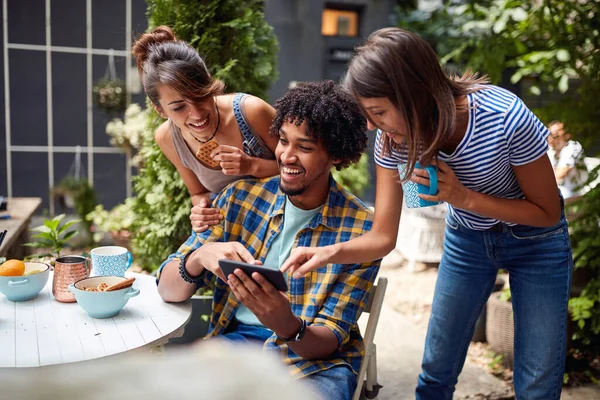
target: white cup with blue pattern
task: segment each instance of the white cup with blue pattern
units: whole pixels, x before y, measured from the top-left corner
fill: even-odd
[[[101,247],[98,247],[91,250],[91,256],[94,276],[124,276],[126,270],[131,266],[133,259],[132,255],[126,248],[118,246],[105,246]]]
[[[423,199],[419,197],[419,194],[433,195],[438,195],[438,188],[437,169],[435,166],[431,166],[422,167],[417,161],[415,168],[426,170],[428,172],[430,181],[430,186],[423,185],[409,180],[402,182],[405,203],[407,208],[419,208],[438,205],[444,202],[434,202]],[[406,167],[407,169],[407,164],[398,164],[397,168],[401,179],[404,178]]]

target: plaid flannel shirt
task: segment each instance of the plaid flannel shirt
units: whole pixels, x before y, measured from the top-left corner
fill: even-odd
[[[288,273],[288,296],[292,312],[306,321],[308,325],[328,327],[337,336],[339,348],[325,360],[304,360],[273,334],[264,344],[264,348],[278,351],[284,363],[288,365],[292,376],[301,377],[325,370],[337,365],[349,365],[357,374],[364,354],[364,344],[356,322],[365,306],[379,268],[380,260],[358,264],[331,264],[310,273],[299,279],[292,279]],[[279,176],[270,178],[238,180],[225,188],[213,202],[213,206],[221,209],[225,217],[220,223],[199,234],[193,233],[183,245],[162,264],[161,269],[172,260],[181,260],[188,254],[208,242],[226,242],[237,241],[244,245],[256,259],[263,261],[273,240],[282,228],[286,196],[279,190]],[[319,247],[347,241],[371,230],[372,214],[359,199],[342,188],[334,179],[330,177],[330,192],[323,207],[297,235],[294,246]],[[235,315],[239,302],[224,282],[217,278],[212,314],[207,338],[223,334]],[[208,285],[215,275],[205,269],[201,276],[203,282],[200,286]]]

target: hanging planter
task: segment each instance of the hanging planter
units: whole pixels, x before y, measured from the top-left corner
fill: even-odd
[[[96,82],[93,86],[92,91],[93,103],[100,108],[109,114],[114,113],[123,112],[127,105],[127,93],[125,81],[117,78],[113,51],[112,48],[109,52],[109,59],[105,76]]]
[[[51,197],[51,201],[57,200],[64,213],[68,211],[67,209],[73,209],[81,221],[85,231],[90,232],[91,222],[86,220],[86,216],[94,209],[97,200],[95,190],[88,181],[81,160],[81,146],[76,146],[75,158],[66,176],[57,184],[53,186],[50,192]],[[91,240],[91,233],[86,236]]]
[[[54,196],[58,198],[59,202],[63,207],[74,208],[76,207],[77,200],[83,190],[88,184],[83,167],[81,163],[81,146],[77,146],[76,149],[75,158],[66,176],[57,184],[52,188],[51,193]]]
[[[125,82],[121,80],[114,80],[103,78],[93,86],[93,103],[108,113],[121,112],[125,110],[126,104],[126,93]]]

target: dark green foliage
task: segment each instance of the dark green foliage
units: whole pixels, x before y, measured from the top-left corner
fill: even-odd
[[[600,354],[600,294],[600,190],[596,187],[569,208],[577,216],[570,224],[570,234],[573,251],[575,274],[583,274],[586,282],[581,294],[570,299],[569,306],[572,319],[576,324],[573,338],[578,347],[577,350],[590,351],[594,354]],[[596,168],[590,175],[589,179],[593,180],[597,177],[600,170]]]
[[[337,182],[339,183],[352,193],[359,197],[363,195],[366,188],[370,182],[370,174],[368,168],[368,158],[367,154],[363,154],[358,162],[349,165],[348,167],[341,170],[332,169],[332,173]]]
[[[148,134],[144,137],[142,146],[139,151],[143,164],[138,176],[134,178],[134,188],[136,196],[132,206],[136,217],[130,228],[133,234],[131,243],[133,252],[139,265],[148,270],[153,270],[159,267],[162,262],[181,245],[192,232],[189,218],[191,207],[191,199],[189,193],[176,169],[164,155],[156,143],[152,134],[160,120],[156,125],[152,123]],[[151,121],[157,121],[159,117],[155,114]]]
[[[147,0],[149,24],[151,28],[162,25],[170,26],[179,38],[191,44],[205,60],[213,76],[225,82],[228,92],[246,92],[265,99],[267,91],[272,83],[277,79],[276,58],[278,50],[278,44],[272,28],[265,20],[262,0],[207,0],[203,1],[193,0]]]
[[[72,220],[63,224],[62,221],[66,214],[61,214],[49,220],[44,220],[44,224],[33,228],[32,231],[40,233],[33,235],[34,242],[26,243],[25,246],[36,248],[50,249],[51,253],[43,254],[36,254],[36,257],[52,256],[52,257],[56,258],[60,257],[60,254],[63,249],[68,246],[68,241],[79,233],[77,230],[68,231],[68,229],[79,222],[79,220]]]

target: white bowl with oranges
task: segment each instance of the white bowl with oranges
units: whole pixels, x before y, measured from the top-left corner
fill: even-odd
[[[48,264],[37,262],[25,262],[18,260],[8,260],[0,266],[0,293],[4,294],[8,300],[16,302],[31,300],[38,296],[39,292],[44,288],[48,280],[50,268]]]

